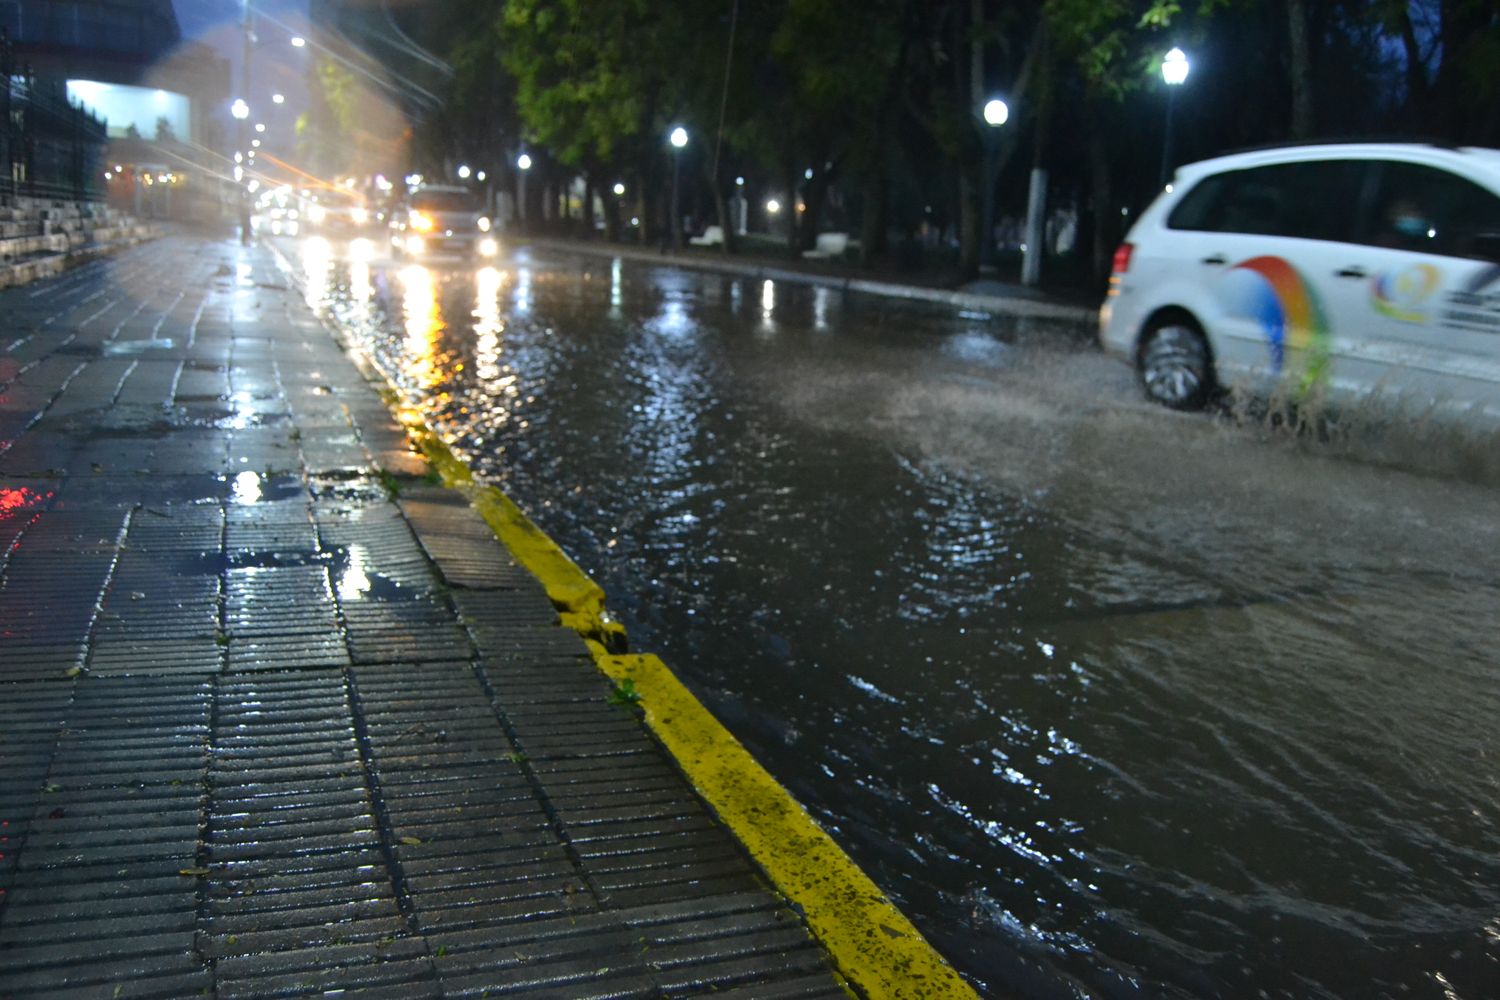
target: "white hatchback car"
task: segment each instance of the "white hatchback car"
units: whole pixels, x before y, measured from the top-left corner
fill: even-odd
[[[1139,218],[1115,256],[1108,297],[1101,310],[1101,344],[1137,367],[1148,397],[1176,409],[1198,408],[1220,387],[1242,386],[1258,393],[1284,388],[1297,395],[1317,390],[1342,398],[1386,391],[1425,406],[1450,406],[1500,419],[1500,151],[1413,144],[1295,145],[1232,155],[1181,167],[1168,187]]]

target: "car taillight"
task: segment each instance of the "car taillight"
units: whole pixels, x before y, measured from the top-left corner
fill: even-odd
[[[1114,253],[1112,265],[1112,274],[1122,274],[1128,272],[1133,251],[1133,244],[1126,242],[1120,245]]]

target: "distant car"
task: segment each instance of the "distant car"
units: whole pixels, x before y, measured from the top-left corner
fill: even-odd
[[[1133,227],[1115,255],[1108,296],[1100,311],[1101,345],[1137,366],[1147,397],[1175,409],[1199,408],[1220,388],[1241,384],[1258,392],[1315,390],[1346,399],[1379,390],[1425,406],[1451,406],[1500,418],[1500,151],[1411,144],[1333,144],[1286,147],[1238,154],[1185,166]]]
[[[309,195],[304,212],[307,227],[332,236],[347,236],[356,235],[364,231],[371,221],[371,214],[362,197],[352,192],[335,190],[317,192]]]
[[[434,256],[493,257],[498,253],[498,242],[492,231],[491,221],[476,196],[466,188],[434,185],[419,188],[411,193],[404,204],[392,213],[389,222],[392,246],[397,255],[419,258]]]

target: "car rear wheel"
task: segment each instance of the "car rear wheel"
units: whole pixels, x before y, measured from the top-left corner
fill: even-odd
[[[1138,353],[1138,369],[1147,397],[1158,403],[1177,410],[1197,410],[1205,405],[1212,389],[1213,373],[1209,349],[1201,328],[1187,316],[1177,315],[1164,317],[1153,321],[1142,336]]]

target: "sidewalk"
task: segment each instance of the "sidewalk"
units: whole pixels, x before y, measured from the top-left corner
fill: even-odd
[[[940,304],[991,313],[1068,321],[1093,327],[1098,323],[1098,302],[1086,303],[1032,288],[991,279],[979,279],[956,289],[904,280],[900,276],[871,274],[825,261],[801,261],[725,255],[721,248],[685,248],[680,251],[665,251],[636,245],[554,237],[509,236],[515,244],[568,253],[612,257],[646,263],[742,276],[750,279],[825,286],[843,291]]]
[[[248,997],[362,990],[365,996],[674,996],[703,992],[764,997],[844,997],[840,980],[799,914],[768,883],[629,709],[616,706],[585,645],[460,493],[436,486],[378,394],[293,293],[265,251],[183,236],[159,241],[44,283],[0,292],[0,997]]]

